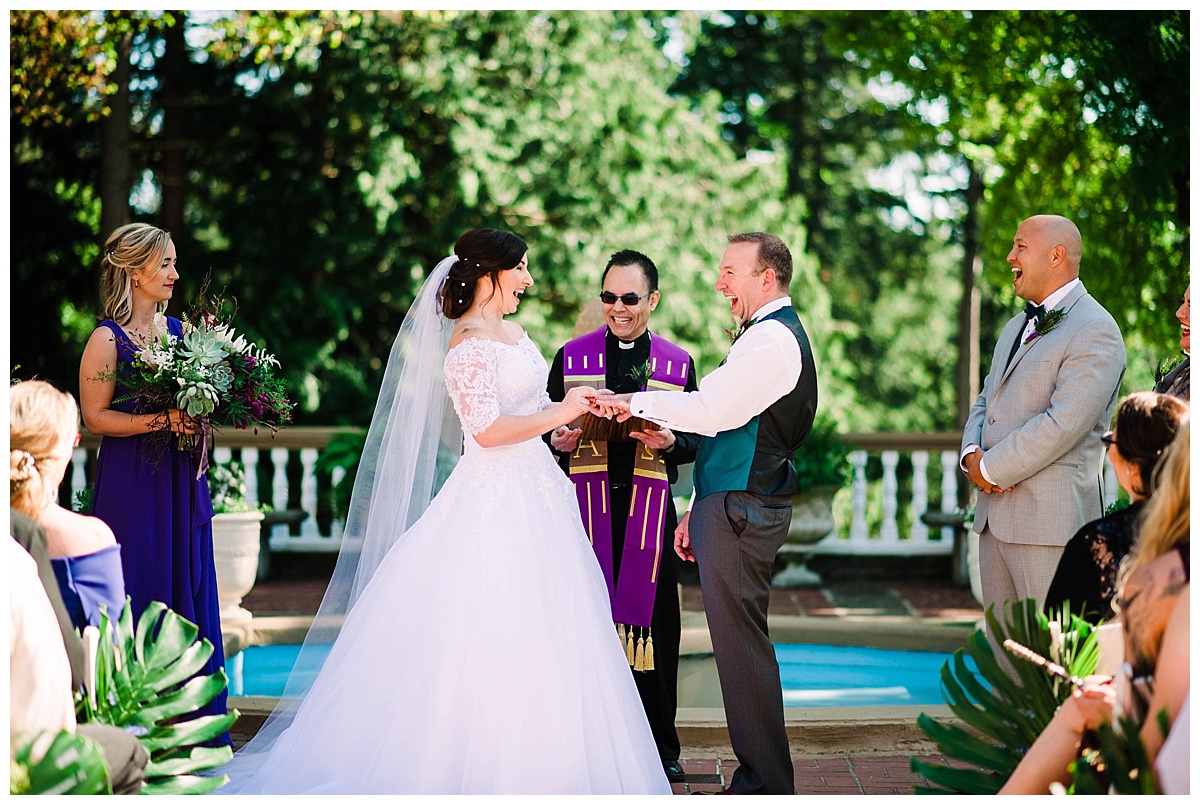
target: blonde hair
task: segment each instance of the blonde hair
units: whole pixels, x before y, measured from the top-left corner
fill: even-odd
[[[63,434],[70,427],[79,428],[79,411],[73,396],[44,381],[30,380],[14,384],[10,389],[10,507],[29,516],[35,516],[57,490],[48,488],[44,470]]]
[[[1137,535],[1132,551],[1122,564],[1117,585],[1119,590],[1127,576],[1138,568],[1171,551],[1176,545],[1190,541],[1190,413],[1184,413],[1179,422],[1175,437],[1165,450],[1155,472],[1154,491],[1147,502],[1136,531]]]
[[[154,276],[160,268],[171,239],[167,231],[142,223],[131,223],[118,228],[107,239],[101,259],[101,284],[100,291],[103,316],[121,325],[128,323],[132,315],[132,273],[144,269],[155,269],[149,276]],[[160,303],[157,308],[160,312],[166,309],[165,303]]]

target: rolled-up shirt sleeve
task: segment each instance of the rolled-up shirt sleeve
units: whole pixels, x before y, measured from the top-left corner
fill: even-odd
[[[631,397],[631,414],[665,425],[673,430],[712,436],[721,431],[737,429],[794,389],[804,367],[799,344],[788,328],[780,322],[768,320],[750,327],[732,346],[726,362],[701,380],[698,389],[692,392],[664,391],[637,392]]]

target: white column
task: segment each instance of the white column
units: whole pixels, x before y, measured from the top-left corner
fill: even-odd
[[[230,448],[226,447],[216,447],[213,451],[213,461],[215,465],[228,465],[232,460],[232,452]]]
[[[853,518],[850,530],[850,542],[855,543],[866,543],[868,539],[866,520],[867,488],[865,469],[867,462],[867,452],[860,450],[850,452],[849,459],[853,469],[852,494],[852,504]]]
[[[922,521],[921,517],[928,509],[928,483],[926,473],[929,461],[929,455],[927,451],[914,451],[911,456],[913,469],[912,494],[912,502],[913,516],[910,534],[913,541],[919,544],[927,542],[929,538],[929,530],[927,525]]]
[[[881,540],[885,543],[894,543],[898,541],[898,527],[896,522],[898,489],[896,472],[899,456],[898,451],[888,450],[881,453],[882,464],[883,468],[882,500],[883,520],[881,526]]]
[[[274,467],[274,473],[272,481],[272,505],[277,512],[284,512],[288,507],[288,481],[286,469],[288,458],[288,450],[284,448],[272,448],[270,452],[271,460]]]
[[[255,504],[260,502],[257,471],[258,457],[258,449],[246,447],[241,451],[247,494],[247,500]]]
[[[317,519],[317,481],[315,473],[315,468],[318,452],[316,448],[302,448],[300,452],[302,467],[301,494],[301,508],[309,515],[303,522],[301,528],[301,535],[307,537],[320,537]]]
[[[340,466],[334,468],[331,473],[331,486],[335,493],[335,497],[340,497],[341,491],[338,489],[346,474],[345,468]],[[344,525],[336,511],[331,521],[331,538],[339,542],[343,534],[343,529]]]
[[[1114,467],[1108,457],[1107,449],[1104,454],[1103,469],[1103,499],[1102,504],[1105,508],[1112,503],[1117,500],[1120,490],[1119,484]]]
[[[75,494],[87,488],[86,469],[87,451],[82,448],[75,448],[72,453],[68,500],[68,504],[73,510],[75,503]],[[89,514],[86,510],[83,514]]]
[[[958,508],[957,501],[958,488],[957,483],[959,456],[957,452],[952,450],[948,450],[941,453],[942,476],[941,481],[941,510],[944,514],[953,512]],[[942,539],[948,544],[952,543],[955,537],[954,528],[948,526],[942,528]]]

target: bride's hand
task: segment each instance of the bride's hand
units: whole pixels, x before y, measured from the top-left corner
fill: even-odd
[[[571,412],[570,421],[591,409],[591,402],[595,397],[597,393],[594,388],[585,386],[576,386],[567,391],[564,397],[563,404],[566,409]]]

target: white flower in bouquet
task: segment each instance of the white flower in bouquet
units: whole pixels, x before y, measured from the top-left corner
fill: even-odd
[[[241,335],[236,335],[232,327],[227,324],[220,324],[212,330],[213,335],[221,340],[222,345],[227,353],[234,355],[241,355],[246,353],[250,346],[245,337]]]

